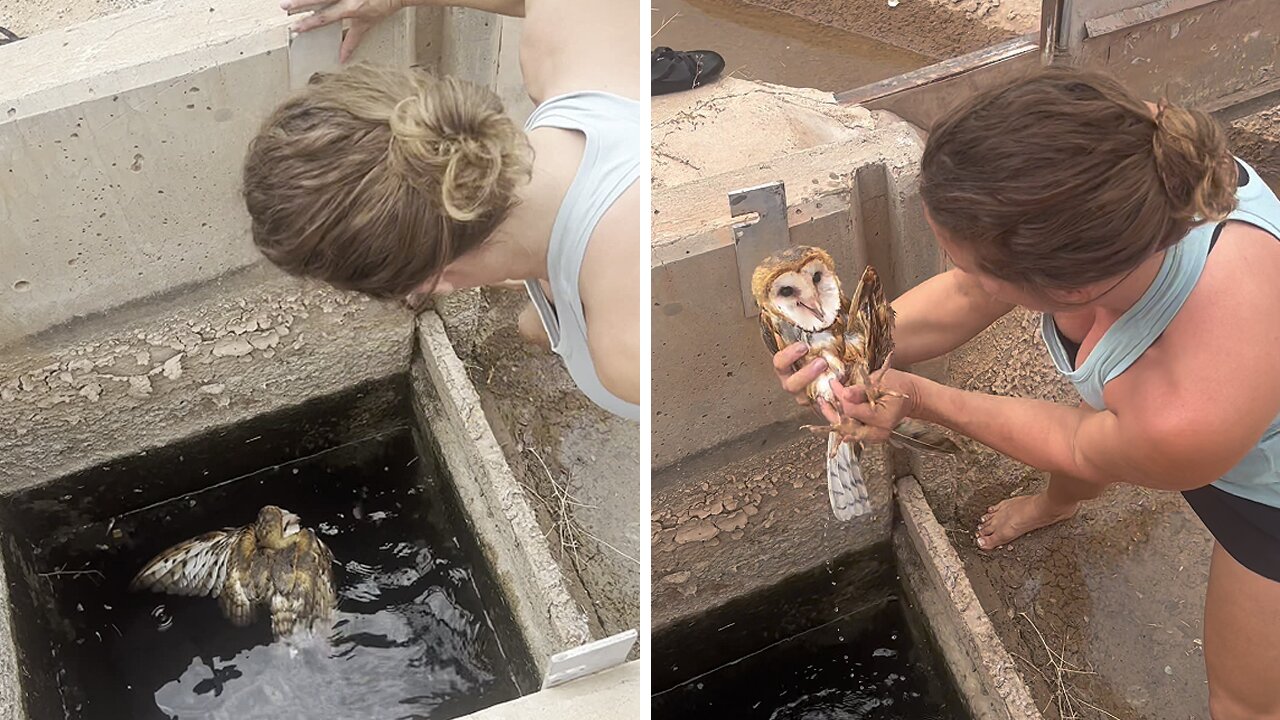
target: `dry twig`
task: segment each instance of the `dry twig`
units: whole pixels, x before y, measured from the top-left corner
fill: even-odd
[[[1055,705],[1061,720],[1085,720],[1079,713],[1079,706],[1093,710],[1101,717],[1111,720],[1120,720],[1115,715],[1085,700],[1070,679],[1075,675],[1092,675],[1097,674],[1091,669],[1083,668],[1067,660],[1066,655],[1067,638],[1062,639],[1062,650],[1054,650],[1045,636],[1027,613],[1021,613],[1040,641],[1049,661],[1049,668],[1042,670],[1025,658],[1015,654],[1014,657],[1023,661],[1040,675],[1050,687],[1052,694],[1042,713],[1051,705]]]

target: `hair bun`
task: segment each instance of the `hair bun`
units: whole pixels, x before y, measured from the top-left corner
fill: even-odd
[[[422,188],[437,198],[443,211],[455,221],[470,221],[507,207],[490,207],[492,198],[510,198],[518,184],[528,179],[530,164],[527,142],[518,126],[504,112],[500,101],[490,90],[453,78],[446,78],[425,83],[415,95],[403,99],[395,107],[389,119],[391,132],[390,161],[409,182]]]
[[[1155,161],[1162,183],[1181,219],[1192,220],[1222,220],[1235,209],[1238,172],[1227,146],[1224,135],[1217,123],[1204,113],[1161,103],[1156,114],[1153,146]]]

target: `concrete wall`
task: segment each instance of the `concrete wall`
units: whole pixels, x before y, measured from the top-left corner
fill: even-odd
[[[786,182],[791,243],[823,246],[831,251],[844,281],[851,284],[868,261],[882,272],[891,298],[938,271],[940,262],[917,195],[917,166],[924,144],[915,128],[891,115],[835,106],[829,96],[735,80],[654,102],[654,217],[652,259],[653,407],[653,464],[656,469],[782,421],[800,421],[807,414],[779,389],[755,317],[744,317],[727,198],[730,191],[776,180]],[[677,147],[661,139],[668,133],[682,143]]]
[[[441,73],[455,75],[493,88],[502,100],[507,112],[522,123],[532,111],[533,105],[525,91],[519,64],[519,45],[522,20],[461,8],[418,8],[416,21],[418,62],[436,65]]]
[[[183,286],[208,280],[261,260],[249,239],[247,219],[239,193],[241,164],[246,146],[262,121],[290,91],[290,77],[321,69],[292,47],[287,28],[291,21],[274,3],[257,0],[176,0],[146,5],[0,47],[0,155],[6,159],[0,180],[0,258],[0,347],[67,321]],[[520,120],[529,113],[518,94],[517,25],[458,11],[436,11],[421,19],[408,12],[383,24],[364,43],[356,59],[401,64],[419,61],[501,89]],[[423,45],[432,54],[419,58]]]

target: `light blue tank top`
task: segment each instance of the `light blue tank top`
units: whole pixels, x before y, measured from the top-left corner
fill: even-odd
[[[1129,368],[1165,330],[1191,293],[1205,266],[1217,223],[1206,223],[1192,229],[1182,240],[1167,251],[1157,277],[1143,296],[1109,328],[1083,362],[1073,369],[1069,355],[1062,343],[1052,316],[1046,313],[1042,319],[1042,335],[1055,366],[1071,381],[1087,404],[1096,409],[1104,410],[1103,387]],[[1280,416],[1276,417],[1258,443],[1241,462],[1213,484],[1226,492],[1280,509]],[[1249,180],[1237,190],[1238,208],[1228,216],[1229,220],[1242,221],[1260,228],[1280,239],[1280,201],[1251,167],[1241,162]]]
[[[586,322],[579,289],[579,276],[590,239],[601,218],[623,192],[640,179],[642,166],[647,154],[647,134],[640,102],[604,92],[578,92],[555,97],[538,105],[524,125],[528,131],[544,126],[577,131],[585,135],[585,150],[579,169],[565,196],[553,225],[548,255],[548,276],[555,302],[554,307],[537,281],[526,281],[526,287],[547,332],[553,349],[562,359],[576,385],[592,401],[609,412],[633,420],[639,420],[639,406],[616,397],[601,384],[588,349]]]

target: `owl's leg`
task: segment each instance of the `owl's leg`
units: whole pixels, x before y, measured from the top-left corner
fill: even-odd
[[[893,390],[879,387],[872,379],[864,366],[859,365],[857,369],[859,376],[859,380],[864,389],[868,401],[873,407],[881,405],[881,399],[885,397],[896,397],[908,400],[908,396]],[[882,373],[889,368],[893,353],[890,350],[878,372]]]
[[[830,445],[829,457],[833,457],[841,444],[862,442],[870,428],[852,418],[843,418],[839,424],[819,425],[806,425],[801,427],[816,435],[825,437],[832,433],[837,436],[838,442]]]

